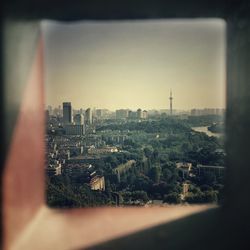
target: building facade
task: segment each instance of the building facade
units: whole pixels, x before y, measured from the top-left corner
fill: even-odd
[[[71,124],[72,122],[72,109],[71,102],[64,102],[63,105],[63,120],[64,124]]]
[[[120,110],[116,110],[116,119],[124,119],[128,118],[129,110],[127,109],[118,109]]]
[[[89,184],[91,189],[94,190],[98,190],[105,191],[105,180],[104,176],[96,176],[91,179]]]
[[[137,119],[142,119],[143,117],[143,111],[139,108],[137,111]]]
[[[52,164],[48,165],[46,171],[47,169],[47,175],[50,176],[54,176],[61,175],[62,173],[62,167],[60,163],[56,163],[58,164]]]
[[[78,125],[68,124],[64,126],[66,135],[78,135],[80,136],[85,134],[85,126],[83,125]]]
[[[83,114],[76,114],[74,117],[74,121],[76,125],[83,125],[84,123],[84,118]]]
[[[92,115],[92,111],[89,107],[85,112],[85,123],[88,125],[92,124],[93,120]]]

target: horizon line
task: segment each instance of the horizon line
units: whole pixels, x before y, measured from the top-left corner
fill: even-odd
[[[113,108],[99,107],[89,106],[85,108],[74,108],[72,107],[73,110],[78,110],[82,109],[85,110],[89,108],[92,109],[96,109],[96,110],[100,109],[112,111],[121,110],[137,110],[139,109],[148,111],[161,110],[169,110],[170,112],[170,108],[152,108],[148,109],[139,107],[137,108],[131,108],[125,107],[127,108],[122,108],[122,107],[114,109]],[[193,107],[191,108],[175,108],[172,110],[180,110],[184,111],[195,110],[193,109],[198,110],[215,109],[226,110],[226,107]],[[63,106],[62,105],[52,106],[54,105],[46,105],[45,110],[48,109],[49,106],[53,108],[51,109],[59,108],[59,106],[63,109]]]

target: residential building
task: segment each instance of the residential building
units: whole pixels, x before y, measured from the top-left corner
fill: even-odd
[[[57,164],[49,164],[46,169],[48,175],[51,176],[61,175],[62,173],[62,167],[60,163],[55,163]]]
[[[182,162],[178,162],[176,163],[176,167],[180,172],[181,170],[182,176],[182,178],[187,178],[189,175],[192,168],[192,163]]]
[[[105,180],[104,176],[95,176],[90,180],[89,184],[91,189],[94,190],[98,190],[105,191]]]
[[[66,135],[78,135],[80,136],[85,134],[85,126],[83,125],[77,125],[69,124],[64,126]]]
[[[222,176],[224,174],[225,168],[224,166],[215,166],[203,165],[199,164],[197,165],[198,175],[201,176],[207,173],[212,173],[218,176]]]
[[[93,121],[92,112],[92,111],[89,107],[85,112],[85,122],[87,125],[91,125]]]
[[[124,119],[128,118],[129,110],[127,109],[118,109],[120,110],[116,110],[116,119]]]
[[[83,114],[76,114],[74,117],[74,123],[77,125],[83,125],[84,123],[84,118]]]

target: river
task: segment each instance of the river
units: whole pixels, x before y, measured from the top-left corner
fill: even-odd
[[[209,131],[207,126],[202,126],[200,127],[192,127],[193,130],[197,132],[203,132],[207,134],[207,135],[211,137],[212,136],[216,137],[220,137],[224,134],[220,133],[214,133],[210,131]]]

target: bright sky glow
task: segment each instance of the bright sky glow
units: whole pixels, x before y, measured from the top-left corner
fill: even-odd
[[[173,93],[173,109],[210,108],[225,108],[225,31],[226,25],[224,21],[219,19],[192,19],[188,20],[102,21],[86,21],[71,23],[63,23],[47,21],[42,21],[42,28],[44,36],[45,54],[46,105],[59,106],[65,101],[72,102],[73,107],[85,109],[89,107],[106,108],[113,110],[121,108],[164,109],[169,107],[169,93],[171,88]]]

